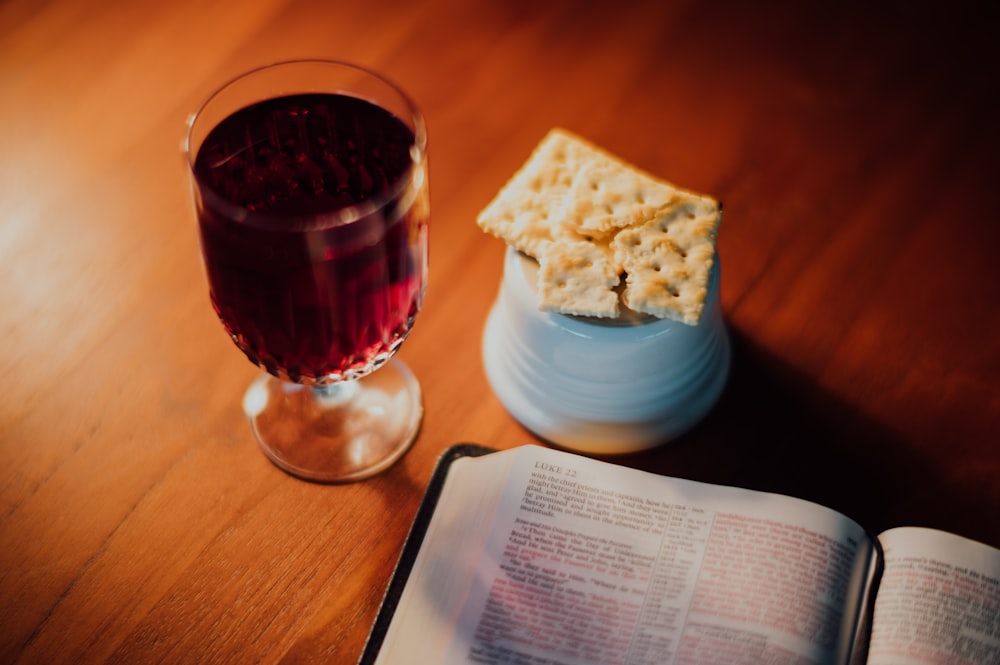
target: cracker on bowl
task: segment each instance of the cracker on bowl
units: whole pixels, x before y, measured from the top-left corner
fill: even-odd
[[[721,205],[714,199],[678,188],[625,162],[566,130],[555,128],[544,137],[525,162],[477,217],[479,227],[539,261],[539,306],[542,310],[577,315],[615,318],[620,312],[620,298],[632,310],[697,325],[707,296],[708,278],[715,254],[715,238],[721,218]],[[620,296],[616,290],[624,274],[625,288]]]
[[[613,261],[614,255],[603,247],[594,243],[562,239],[557,239],[548,245],[548,250],[537,258],[539,263],[539,280],[537,289],[540,297],[539,307],[543,310],[575,315],[599,317],[615,317],[618,313],[619,296],[614,290],[620,281],[620,272]]]

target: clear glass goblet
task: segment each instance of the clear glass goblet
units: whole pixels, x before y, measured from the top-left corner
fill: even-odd
[[[409,333],[422,303],[427,280],[429,212],[425,121],[409,97],[381,75],[346,62],[298,60],[272,64],[246,73],[220,87],[191,116],[184,146],[211,303],[233,341],[250,360],[267,371],[248,388],[242,403],[261,448],[276,465],[295,476],[321,482],[345,482],[368,477],[388,467],[408,449],[418,433],[423,413],[420,386],[411,371],[393,355]]]

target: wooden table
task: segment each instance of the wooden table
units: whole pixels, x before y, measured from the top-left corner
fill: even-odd
[[[696,429],[665,447],[619,461],[667,474],[791,493],[844,510],[874,531],[901,523],[939,527],[1000,547],[1000,220],[997,213],[998,99],[986,18],[969,10],[910,7],[910,3],[558,2],[430,0],[373,3],[261,0],[241,3],[11,0],[0,5],[0,376],[0,663],[355,662],[436,459],[448,445],[467,440],[503,449],[536,440],[504,411],[485,379],[480,358],[481,330],[499,284],[503,244],[479,231],[473,219],[551,126],[565,126],[663,178],[723,199],[726,213],[719,237],[723,306],[735,346],[732,380],[717,407]],[[400,354],[423,383],[426,417],[416,446],[387,473],[362,483],[330,487],[292,479],[272,466],[255,447],[240,406],[242,391],[257,372],[229,342],[209,306],[179,144],[187,115],[217,84],[251,66],[295,56],[346,58],[382,70],[409,90],[427,115],[431,137],[432,275],[423,312]]]

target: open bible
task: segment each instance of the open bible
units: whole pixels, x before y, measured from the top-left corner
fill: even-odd
[[[459,445],[442,457],[406,544],[361,658],[362,665],[403,663],[557,665],[717,665],[726,663],[915,665],[936,663],[990,665],[1000,664],[1000,550],[952,534],[921,528],[899,528],[874,536],[851,519],[826,507],[786,496],[665,477],[535,445],[499,452]]]

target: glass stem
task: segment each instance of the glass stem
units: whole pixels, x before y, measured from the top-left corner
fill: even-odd
[[[354,397],[358,389],[358,383],[350,379],[327,384],[312,386],[312,392],[318,404],[325,408],[335,408],[343,405],[351,401]]]

